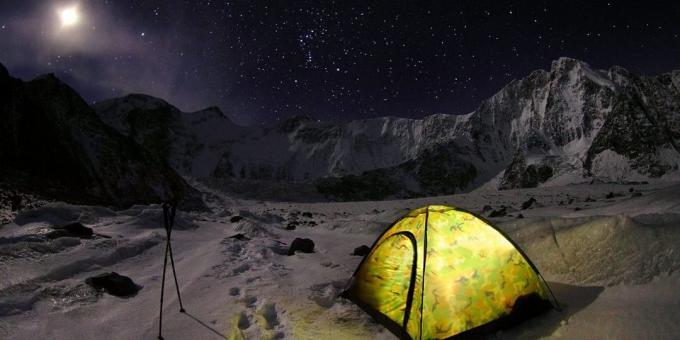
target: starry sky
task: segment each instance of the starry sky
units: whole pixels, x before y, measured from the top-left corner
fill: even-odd
[[[89,103],[136,92],[162,97],[186,112],[217,105],[235,122],[242,125],[273,124],[293,115],[306,115],[322,120],[342,121],[388,115],[417,118],[436,113],[466,114],[510,81],[525,76],[534,69],[549,68],[551,61],[561,56],[575,57],[601,69],[618,64],[640,74],[654,74],[680,68],[680,1],[511,1],[483,0],[411,1],[254,1],[46,0],[1,0],[0,5],[0,61],[15,75],[26,80],[51,71],[75,88]],[[66,28],[60,21],[59,12],[71,6],[78,7],[79,23]]]

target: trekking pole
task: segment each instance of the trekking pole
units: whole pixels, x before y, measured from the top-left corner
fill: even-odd
[[[176,202],[173,202],[171,209],[169,226],[170,226],[168,233],[168,247],[174,279],[177,293],[180,306],[180,312],[184,314],[185,310],[183,306],[180,292],[174,263],[174,259],[170,240],[170,236],[172,228],[174,224],[174,220],[176,209]]]
[[[160,309],[159,314],[159,326],[158,339],[160,340],[164,339],[162,336],[162,319],[163,313],[164,291],[166,270],[167,268],[168,254],[170,258],[172,270],[180,307],[180,312],[185,313],[182,302],[175,268],[171,245],[171,234],[175,216],[177,203],[176,201],[172,201],[172,204],[166,203],[162,204],[163,210],[164,227],[166,231],[166,245],[164,259],[163,271],[161,285]]]

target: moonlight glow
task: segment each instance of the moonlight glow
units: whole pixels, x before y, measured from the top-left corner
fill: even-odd
[[[62,8],[58,12],[62,27],[70,27],[74,26],[78,24],[80,20],[80,15],[77,6],[70,6],[72,7]]]

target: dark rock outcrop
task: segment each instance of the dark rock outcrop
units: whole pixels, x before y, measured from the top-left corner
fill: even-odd
[[[553,171],[550,166],[543,164],[536,164],[526,165],[525,158],[522,152],[518,151],[510,164],[506,170],[500,184],[499,189],[503,190],[507,189],[526,188],[532,188],[536,187],[540,184],[545,182],[552,177]]]
[[[102,290],[112,295],[120,297],[130,297],[136,295],[137,293],[142,287],[133,282],[133,280],[126,276],[120,275],[114,271],[109,273],[103,273],[86,279],[85,283],[98,290]]]
[[[355,248],[352,254],[354,256],[367,256],[370,252],[371,248],[365,245],[362,245],[362,246]]]

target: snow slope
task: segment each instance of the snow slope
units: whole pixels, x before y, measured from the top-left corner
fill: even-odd
[[[680,241],[680,187],[655,184],[626,186],[607,184],[495,191],[482,189],[467,194],[393,201],[332,203],[301,203],[241,201],[215,194],[211,196],[211,213],[179,214],[173,244],[183,302],[188,314],[180,314],[172,279],[168,279],[163,333],[166,339],[221,338],[318,339],[322,338],[393,339],[392,335],[353,304],[337,297],[361,259],[351,255],[354,248],[364,244],[370,245],[384,228],[408,210],[428,204],[450,204],[488,215],[487,204],[494,210],[506,206],[507,216],[492,219],[519,243],[549,282],[563,308],[494,335],[502,339],[551,338],[637,338],[674,339],[680,331],[680,296],[678,292],[680,255],[676,248]],[[0,338],[24,339],[40,337],[65,338],[143,339],[156,337],[163,245],[159,206],[138,206],[122,211],[55,203],[20,214],[14,223],[0,227],[0,275],[5,278],[0,285]],[[83,283],[85,278],[109,270],[128,276],[144,287],[137,295],[126,299],[97,294]],[[35,242],[30,239],[52,225],[78,219],[101,235],[91,239],[64,238],[47,242]],[[316,243],[315,253],[286,256],[288,244],[296,237],[310,238]],[[538,200],[530,209],[520,210],[520,205],[531,196]],[[249,240],[229,238],[238,232]],[[297,224],[296,230],[285,230],[292,221]],[[232,216],[244,217],[231,223]]]

